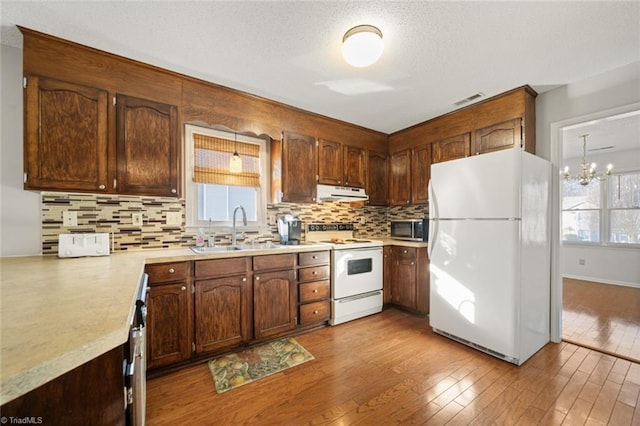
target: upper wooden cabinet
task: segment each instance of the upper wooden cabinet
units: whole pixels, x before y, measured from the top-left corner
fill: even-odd
[[[25,189],[44,190],[60,190],[72,192],[99,192],[165,196],[180,196],[180,145],[177,107],[118,94],[114,102],[109,103],[109,93],[105,90],[38,76],[29,76],[26,81],[25,95]],[[110,120],[109,106],[116,103],[115,120]]]
[[[470,143],[471,137],[470,133],[465,133],[463,134],[454,136],[436,142],[432,144],[432,163],[437,163],[466,157],[470,155]]]
[[[374,206],[385,206],[389,204],[389,154],[372,151],[368,151],[367,178],[366,192],[369,197],[368,204]]]
[[[515,146],[520,146],[523,139],[523,119],[517,118],[475,130],[474,145],[472,152],[477,155],[503,149],[511,148]]]
[[[123,95],[117,95],[116,100],[117,117],[116,121],[117,135],[116,141],[117,151],[117,172],[116,191],[123,193],[141,194],[163,196],[175,196],[179,195],[180,184],[179,179],[179,126],[177,112],[177,107],[156,102]]]
[[[318,142],[318,183],[322,184],[363,188],[365,185],[365,178],[366,156],[364,148],[340,144],[336,142],[321,139]]]
[[[24,165],[26,177],[24,184],[24,189],[106,192],[108,188],[107,160],[108,154],[108,92],[99,89],[32,75],[26,81],[24,109],[25,116]]]
[[[275,180],[280,180],[281,192],[274,201],[311,203],[316,201],[317,173],[317,157],[316,140],[312,137],[289,132],[283,132],[282,146],[278,149],[272,149],[272,165]]]
[[[410,170],[411,164],[411,150],[404,150],[392,154],[390,158],[390,191],[389,204],[392,206],[396,206],[409,205],[411,202],[411,174]]]
[[[428,185],[430,176],[431,154],[431,145],[426,144],[412,149],[411,164],[411,185],[412,189],[411,194],[411,200],[412,204],[428,204]]]

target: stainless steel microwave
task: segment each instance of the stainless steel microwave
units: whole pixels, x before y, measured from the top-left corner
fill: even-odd
[[[419,241],[428,241],[428,227],[429,229],[428,219],[405,220],[391,221],[391,238],[404,240]]]

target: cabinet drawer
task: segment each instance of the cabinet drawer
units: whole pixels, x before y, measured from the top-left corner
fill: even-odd
[[[238,257],[236,258],[215,259],[196,261],[195,264],[195,274],[196,278],[205,277],[228,276],[238,274],[244,274],[250,271],[251,267],[251,257]]]
[[[304,268],[299,269],[299,273],[298,280],[301,282],[321,280],[325,279],[329,279],[330,269],[329,265],[320,266]]]
[[[305,266],[325,264],[329,264],[329,251],[320,251],[316,252],[298,253],[299,263],[300,266]]]
[[[411,261],[415,262],[417,257],[417,249],[413,247],[394,247],[394,254],[397,260],[403,262]]]
[[[295,267],[297,258],[296,254],[293,253],[289,254],[270,255],[260,256],[255,256],[253,259],[253,270],[256,271],[269,270],[292,269]]]
[[[305,304],[300,306],[300,325],[308,325],[323,322],[328,320],[330,315],[330,301],[326,300],[313,303]]]
[[[329,280],[325,280],[319,281],[299,284],[299,299],[300,303],[304,303],[312,301],[319,300],[328,299],[330,294],[330,284]]]
[[[149,284],[153,285],[154,284],[186,280],[191,274],[191,262],[176,262],[174,263],[151,264],[145,266],[145,271],[149,276]]]

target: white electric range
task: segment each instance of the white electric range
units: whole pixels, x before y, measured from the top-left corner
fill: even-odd
[[[353,223],[307,223],[305,238],[307,242],[330,244],[332,248],[331,289],[331,311],[330,324],[335,325],[373,314],[381,312],[383,304],[383,270],[382,241],[378,240],[353,238],[355,227]]]

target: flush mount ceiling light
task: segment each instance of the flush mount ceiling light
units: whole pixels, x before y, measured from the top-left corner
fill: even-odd
[[[355,67],[366,67],[371,65],[379,59],[383,51],[384,47],[381,31],[376,27],[369,25],[359,25],[348,30],[343,37],[343,42],[342,53],[347,63]]]

